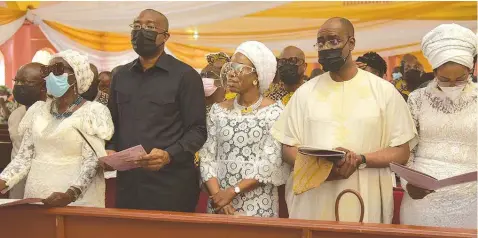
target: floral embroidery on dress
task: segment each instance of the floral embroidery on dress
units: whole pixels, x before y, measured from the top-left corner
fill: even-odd
[[[233,198],[232,204],[237,212],[245,213],[249,216],[278,217],[278,201],[277,186],[284,184],[290,174],[290,167],[282,162],[281,149],[281,144],[272,137],[269,131],[283,110],[283,106],[279,103],[275,103],[252,114],[242,116],[240,111],[224,109],[217,104],[212,106],[208,119],[208,139],[199,153],[201,175],[203,183],[214,177],[217,178],[222,189],[233,186],[243,179],[256,179],[262,184],[255,189]],[[212,214],[213,210],[209,204],[208,209]]]

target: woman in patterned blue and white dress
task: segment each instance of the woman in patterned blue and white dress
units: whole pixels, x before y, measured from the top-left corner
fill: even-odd
[[[283,110],[282,104],[263,97],[263,92],[268,88],[276,73],[276,59],[272,52],[262,43],[254,41],[249,41],[241,44],[237,49],[230,62],[226,63],[221,70],[221,78],[230,91],[239,94],[236,98],[212,106],[208,119],[208,139],[199,153],[201,174],[202,180],[211,196],[208,208],[208,213],[235,214],[241,214],[249,216],[270,217],[279,217],[279,207],[277,186],[284,184],[290,172],[290,167],[281,161],[281,144],[273,139],[269,131]]]

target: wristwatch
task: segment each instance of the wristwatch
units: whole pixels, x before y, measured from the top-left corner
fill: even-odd
[[[361,159],[361,163],[358,167],[358,169],[362,169],[366,168],[367,164],[366,163],[366,157],[364,155],[360,155]]]
[[[236,194],[240,194],[241,190],[238,186],[236,186],[234,187],[234,191]]]

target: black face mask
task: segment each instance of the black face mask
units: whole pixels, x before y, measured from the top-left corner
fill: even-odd
[[[36,102],[40,100],[41,100],[41,92],[39,87],[37,86],[23,85],[15,85],[13,90],[13,94],[16,101],[21,104],[27,107],[31,106],[32,105]]]
[[[155,31],[149,31],[142,29],[140,30],[133,30],[131,33],[131,40],[133,47],[134,51],[139,55],[143,57],[150,57],[157,53],[159,48],[165,43],[159,44],[161,45],[156,45],[156,40],[157,36],[159,33]]]
[[[327,72],[327,71],[334,72],[338,72],[345,64],[348,57],[348,55],[344,59],[342,56],[342,52],[343,48],[338,48],[336,49],[330,49],[319,51],[319,63],[323,66],[323,70]]]
[[[81,94],[81,96],[85,99],[89,101],[94,101],[98,93],[98,88],[99,80],[96,80],[95,82],[94,80],[90,87],[87,91]]]
[[[407,81],[410,81],[419,80],[421,76],[422,72],[420,70],[412,69],[405,72],[405,79],[406,77]]]
[[[289,85],[293,85],[298,84],[303,75],[299,74],[298,69],[298,65],[290,64],[287,64],[280,66],[278,69],[279,76],[281,80],[282,81],[286,84]]]

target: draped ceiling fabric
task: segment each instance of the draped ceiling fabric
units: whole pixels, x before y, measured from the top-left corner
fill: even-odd
[[[169,18],[171,37],[166,45],[171,54],[196,68],[202,68],[206,63],[204,55],[211,52],[224,51],[230,54],[242,42],[248,40],[258,40],[263,42],[277,54],[287,45],[294,45],[306,51],[307,62],[317,62],[317,54],[313,48],[318,28],[326,19],[336,16],[347,17],[355,26],[356,45],[353,56],[358,56],[369,51],[375,51],[384,57],[419,51],[421,38],[429,31],[440,24],[454,22],[475,31],[477,30],[477,1],[463,2],[384,2],[380,1],[330,2],[303,2],[293,1],[271,2],[243,2],[231,1],[209,2],[90,2],[22,3],[23,7],[12,8],[10,2],[6,3],[8,9],[0,8],[0,44],[4,38],[8,39],[18,28],[18,24],[25,16],[26,6],[34,5],[25,18],[39,25],[46,36],[59,51],[70,48],[88,53],[93,62],[103,69],[110,69],[116,65],[131,61],[138,56],[131,50],[129,25],[141,10],[149,8],[159,10]]]

